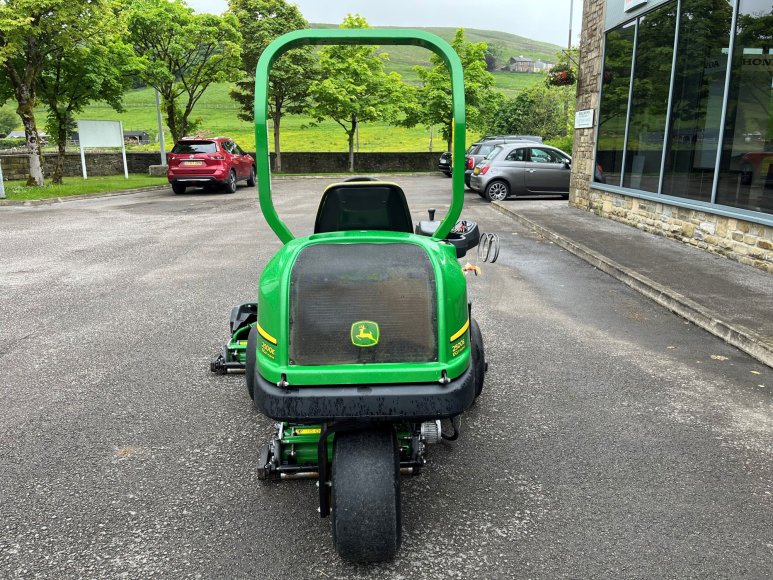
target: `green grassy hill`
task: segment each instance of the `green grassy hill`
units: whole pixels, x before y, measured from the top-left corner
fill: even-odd
[[[250,124],[239,119],[237,105],[229,98],[230,84],[220,82],[209,87],[195,108],[193,116],[202,118],[200,128],[214,135],[227,135],[232,137],[245,149],[254,150],[254,130]],[[327,121],[316,127],[306,127],[311,119],[301,116],[294,116],[283,119],[281,148],[286,151],[347,151],[346,134],[334,121]],[[117,113],[105,105],[97,104],[91,106],[77,118],[95,120],[121,120],[125,131],[145,131],[155,137],[157,128],[154,91],[148,88],[129,91],[124,98],[124,113]],[[396,128],[382,123],[361,124],[359,136],[360,151],[428,151],[430,142],[430,131],[422,126],[411,129]],[[468,40],[479,42],[498,42],[502,48],[505,63],[510,56],[523,54],[535,58],[551,59],[560,47],[500,32],[465,29]],[[413,66],[429,64],[429,51],[419,47],[389,47],[390,69],[399,72],[408,83],[417,79]],[[513,96],[525,88],[542,81],[541,74],[495,72],[495,87],[508,96]],[[454,28],[426,28],[430,31],[450,41],[455,33]],[[438,138],[438,129],[433,129],[433,151],[445,151],[445,144]],[[44,130],[45,110],[41,107],[36,113],[39,128]],[[3,108],[14,111],[14,104],[8,101]],[[316,27],[334,27],[335,25],[312,24]],[[472,140],[479,135],[469,133],[468,140]],[[151,145],[147,149],[158,149]],[[167,132],[167,144],[170,138]]]

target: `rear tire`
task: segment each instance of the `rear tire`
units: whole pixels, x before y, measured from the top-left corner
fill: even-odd
[[[401,539],[399,448],[394,430],[389,428],[350,432],[338,432],[335,436],[332,469],[332,524],[334,545],[341,558],[355,562],[376,562],[393,559],[399,548]]]
[[[178,183],[174,182],[176,183],[172,183],[172,189],[175,195],[176,194],[184,194],[186,190],[186,186],[182,184]]]
[[[232,169],[229,174],[229,177],[225,185],[225,193],[231,194],[236,192],[237,187],[236,182],[237,184],[236,174],[234,170]]]
[[[246,182],[249,187],[253,187],[256,185],[255,172],[255,167],[253,166],[250,171],[250,175],[247,180]]]
[[[245,379],[248,393],[250,397],[254,402],[255,373],[256,359],[257,337],[257,327],[252,327],[248,334],[248,339],[245,364]]]
[[[470,327],[471,361],[475,385],[475,397],[477,398],[482,393],[484,382],[487,363],[486,364],[483,338],[480,329],[476,320],[472,319]]]
[[[508,183],[502,180],[494,180],[488,184],[485,190],[485,199],[490,202],[495,201],[503,201],[510,195],[510,188]]]

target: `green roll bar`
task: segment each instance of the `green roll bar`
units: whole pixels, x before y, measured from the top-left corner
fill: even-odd
[[[278,216],[272,202],[267,125],[268,105],[269,73],[271,66],[280,55],[289,50],[307,45],[350,45],[354,44],[377,45],[415,45],[431,50],[445,62],[451,73],[453,132],[452,204],[433,237],[439,239],[445,239],[460,216],[464,197],[465,116],[463,74],[461,63],[455,51],[446,41],[435,35],[424,31],[403,29],[302,29],[285,34],[274,40],[262,53],[256,68],[254,117],[256,141],[257,181],[261,209],[270,227],[284,244],[295,238]]]

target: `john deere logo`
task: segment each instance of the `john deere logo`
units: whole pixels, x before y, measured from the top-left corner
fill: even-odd
[[[351,340],[353,345],[359,347],[372,347],[379,343],[379,327],[376,322],[368,321],[359,321],[352,324],[351,329]]]

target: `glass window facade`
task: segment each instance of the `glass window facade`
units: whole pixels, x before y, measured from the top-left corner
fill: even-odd
[[[605,174],[607,184],[643,192],[714,205],[773,214],[773,0],[676,0],[667,2],[617,28],[607,31],[600,102],[596,160]]]

